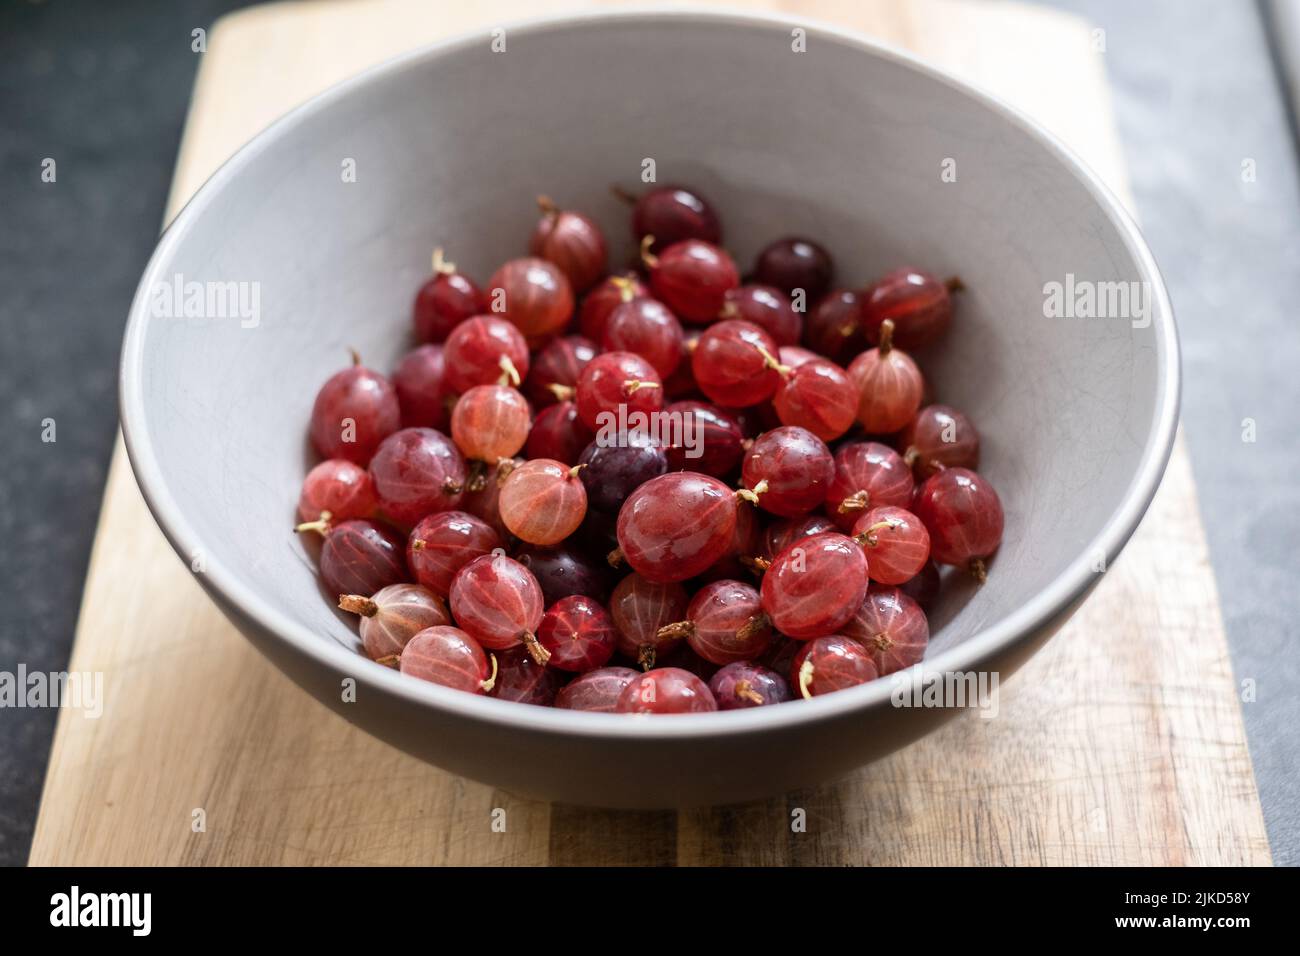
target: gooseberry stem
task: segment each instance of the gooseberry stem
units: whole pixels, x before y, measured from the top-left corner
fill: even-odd
[[[624,561],[624,554],[620,548],[616,548],[607,554],[607,561],[611,567],[620,568]]]
[[[965,291],[966,287],[963,281],[957,276],[952,276],[946,280],[944,284],[949,293]]]
[[[762,356],[766,367],[776,370],[780,374],[782,378],[788,378],[792,370],[790,366],[783,364],[762,345],[755,345]]]
[[[980,585],[984,584],[987,580],[987,566],[982,558],[976,557],[970,560],[968,567],[971,574]]]
[[[661,387],[658,383],[648,382],[636,379],[630,379],[623,383],[626,391],[629,396],[633,395],[639,390],[643,388],[657,388]]]
[[[892,339],[895,325],[892,319],[886,319],[881,323],[878,350],[880,357],[886,356],[893,350]]]
[[[753,638],[759,632],[769,626],[771,622],[767,614],[761,612],[750,617],[736,632],[736,636],[739,641],[746,642]]]
[[[493,689],[498,673],[498,661],[494,654],[489,653],[492,665],[492,672],[488,679],[480,682],[480,685],[485,692],[489,692]]]
[[[357,367],[361,365],[361,357],[359,351],[353,347],[349,347],[348,350],[353,366]]]
[[[686,620],[665,625],[657,630],[656,637],[663,641],[688,638],[695,633],[696,628],[693,622]]]
[[[759,503],[759,496],[767,492],[769,486],[766,479],[762,479],[751,489],[741,488],[734,493],[736,498],[744,500],[756,505]]]
[[[534,634],[529,631],[524,631],[520,638],[532,659],[540,666],[545,666],[549,661],[551,656],[550,651],[541,645]]]
[[[638,202],[638,198],[628,191],[617,185],[613,185],[609,188],[612,194],[621,201],[629,205],[634,205]]]
[[[339,596],[338,607],[343,610],[366,617],[373,617],[377,615],[379,608],[376,602],[369,598],[361,595],[350,594]]]
[[[869,501],[868,493],[863,489],[849,496],[844,499],[837,508],[838,514],[844,514],[854,511],[864,510],[868,507]]]
[[[852,537],[860,546],[875,547],[878,543],[877,532],[884,529],[895,527],[897,522],[886,519],[877,522]]]
[[[809,688],[814,676],[814,666],[810,656],[803,661],[800,667],[798,675],[798,684],[801,695],[806,699],[812,699],[813,695],[810,693]]]
[[[759,705],[763,704],[763,698],[754,690],[750,681],[742,679],[735,684],[734,691],[735,695],[752,703]]]
[[[548,216],[554,216],[558,214],[559,209],[550,197],[544,194],[539,194],[536,201],[539,208],[542,213]]]
[[[635,297],[635,286],[631,279],[624,276],[613,276],[609,280],[619,292],[621,302],[625,303],[633,301]]]
[[[649,269],[653,269],[658,266],[659,258],[649,251],[655,242],[654,236],[648,234],[641,239],[640,253],[643,264]]]
[[[321,511],[318,520],[310,522],[305,522],[298,525],[294,528],[295,533],[314,532],[321,534],[323,536],[328,532],[330,523],[332,516],[329,511]]]
[[[500,356],[498,364],[502,371],[502,375],[498,381],[498,385],[511,385],[517,387],[521,384],[521,377],[515,365],[507,355]]]
[[[637,663],[646,671],[653,669],[656,662],[657,656],[655,647],[648,644],[639,646]]]
[[[432,254],[432,270],[434,274],[450,275],[455,273],[455,265],[449,262],[444,259],[444,251],[442,247],[435,247]]]
[[[558,383],[550,383],[546,387],[556,398],[560,402],[573,400],[577,390],[572,386],[565,385]]]

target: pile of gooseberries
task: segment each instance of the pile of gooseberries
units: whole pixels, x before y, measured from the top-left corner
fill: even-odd
[[[610,269],[607,239],[594,219],[545,198],[525,256],[508,260],[481,287],[435,251],[432,274],[415,293],[412,348],[388,378],[354,360],[324,383],[312,409],[308,436],[322,460],[306,476],[298,503],[298,532],[320,535],[313,550],[323,585],[357,621],[363,654],[420,680],[511,701],[593,712],[667,714],[750,708],[809,698],[865,683],[921,662],[930,638],[926,612],[952,573],[984,581],[1005,525],[1000,499],[979,469],[980,435],[961,410],[926,402],[930,390],[915,357],[944,338],[961,284],[910,267],[894,269],[864,289],[837,287],[831,254],[809,238],[783,237],[764,247],[745,276],[725,248],[718,212],[693,190],[672,185],[629,196],[636,260],[627,270]]]

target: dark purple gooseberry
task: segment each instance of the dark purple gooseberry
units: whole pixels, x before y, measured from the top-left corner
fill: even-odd
[[[354,594],[371,595],[388,586],[410,581],[404,558],[405,542],[401,536],[389,528],[369,520],[350,520],[331,525],[324,520],[298,526],[299,531],[317,531],[325,536],[319,559],[320,574],[326,588],[332,596]]]
[[[743,457],[745,436],[737,419],[731,414],[711,404],[697,401],[674,402],[665,409],[667,422],[681,421],[681,431],[673,435],[674,443],[666,448],[668,467],[673,470],[691,470],[719,478],[725,478],[733,472]]]
[[[742,709],[785,702],[793,699],[788,682],[776,671],[749,661],[740,661],[723,666],[708,683],[720,710]]]
[[[861,294],[855,291],[846,289],[837,289],[828,293],[819,300],[806,319],[803,336],[804,344],[810,349],[844,366],[857,355],[870,347],[860,315],[861,305]]]
[[[585,595],[603,603],[612,589],[614,574],[603,556],[614,546],[602,547],[592,556],[565,542],[553,548],[526,545],[518,550],[514,558],[532,572],[542,590],[547,608],[570,595]]]
[[[716,244],[721,242],[721,230],[718,218],[711,206],[700,196],[679,186],[665,185],[650,190],[635,200],[632,218],[632,231],[638,241],[649,234],[656,238],[651,251],[658,251],[680,241],[694,239]]]
[[[640,672],[631,668],[614,666],[600,668],[577,676],[558,692],[555,704],[558,708],[592,712],[614,713],[618,699],[625,687],[639,676]]]
[[[803,289],[808,302],[814,302],[820,299],[830,287],[833,274],[833,265],[829,253],[817,243],[806,239],[791,237],[772,242],[760,252],[754,268],[754,281],[775,287],[793,297],[796,289]]]
[[[542,706],[553,706],[558,692],[565,682],[561,673],[534,661],[525,647],[520,645],[508,649],[494,651],[498,666],[496,681],[489,695],[499,699]]]
[[[589,509],[609,514],[617,514],[625,499],[640,485],[668,471],[668,460],[664,450],[642,432],[632,431],[615,435],[613,444],[603,444],[599,438],[587,445],[578,459],[578,464],[584,465],[579,475],[587,491]]]

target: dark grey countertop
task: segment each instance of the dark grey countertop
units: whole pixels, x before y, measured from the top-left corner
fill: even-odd
[[[1047,0],[1048,5],[1080,12],[1106,31],[1106,61],[1140,218],[1170,286],[1182,336],[1185,377],[1183,415],[1237,677],[1255,682],[1256,696],[1242,706],[1275,861],[1300,864],[1300,660],[1295,653],[1300,607],[1292,548],[1300,539],[1300,433],[1291,417],[1300,405],[1300,326],[1292,312],[1300,290],[1300,190],[1295,147],[1258,9],[1249,2]],[[135,285],[156,240],[197,58],[190,48],[190,31],[243,4],[229,0],[10,2],[0,4],[0,430],[0,600],[6,610],[0,629],[0,670],[58,670],[66,666],[116,424],[116,367],[124,318]],[[51,710],[0,710],[0,864],[25,862],[56,714]],[[41,183],[41,162],[56,158],[58,183]],[[54,418],[57,441],[42,442],[42,421]],[[1242,442],[1242,421],[1256,422],[1257,442]],[[1254,182],[1243,181],[1244,161],[1253,162]]]

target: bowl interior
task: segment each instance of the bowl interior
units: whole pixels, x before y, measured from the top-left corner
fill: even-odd
[[[659,14],[562,23],[509,32],[505,54],[478,36],[416,57],[345,88],[282,123],[225,169],[184,215],[145,277],[125,373],[142,401],[131,431],[146,440],[158,472],[150,494],[173,501],[194,540],[243,587],[327,641],[356,644],[353,630],[321,595],[309,546],[289,532],[300,481],[313,461],[304,433],[316,390],[355,346],[371,366],[387,371],[409,343],[409,306],[436,244],[480,282],[504,259],[524,253],[539,191],[593,215],[607,230],[615,263],[633,255],[626,210],[608,191],[612,183],[636,190],[648,159],[659,181],[691,183],[715,202],[723,217],[727,245],[743,268],[767,240],[794,232],[821,240],[836,256],[839,283],[858,287],[892,266],[909,263],[966,281],[951,335],[940,349],[917,355],[938,399],[967,411],[984,435],[983,466],[1006,505],[1006,538],[985,587],[950,586],[935,617],[935,652],[961,644],[1023,606],[1081,559],[1125,498],[1151,442],[1165,384],[1156,332],[1163,319],[1045,317],[1045,283],[1140,283],[1153,277],[1089,185],[1054,149],[1002,110],[907,62],[813,29],[806,52],[794,52],[786,24]],[[195,282],[244,294],[245,309],[208,305],[186,318]]]

